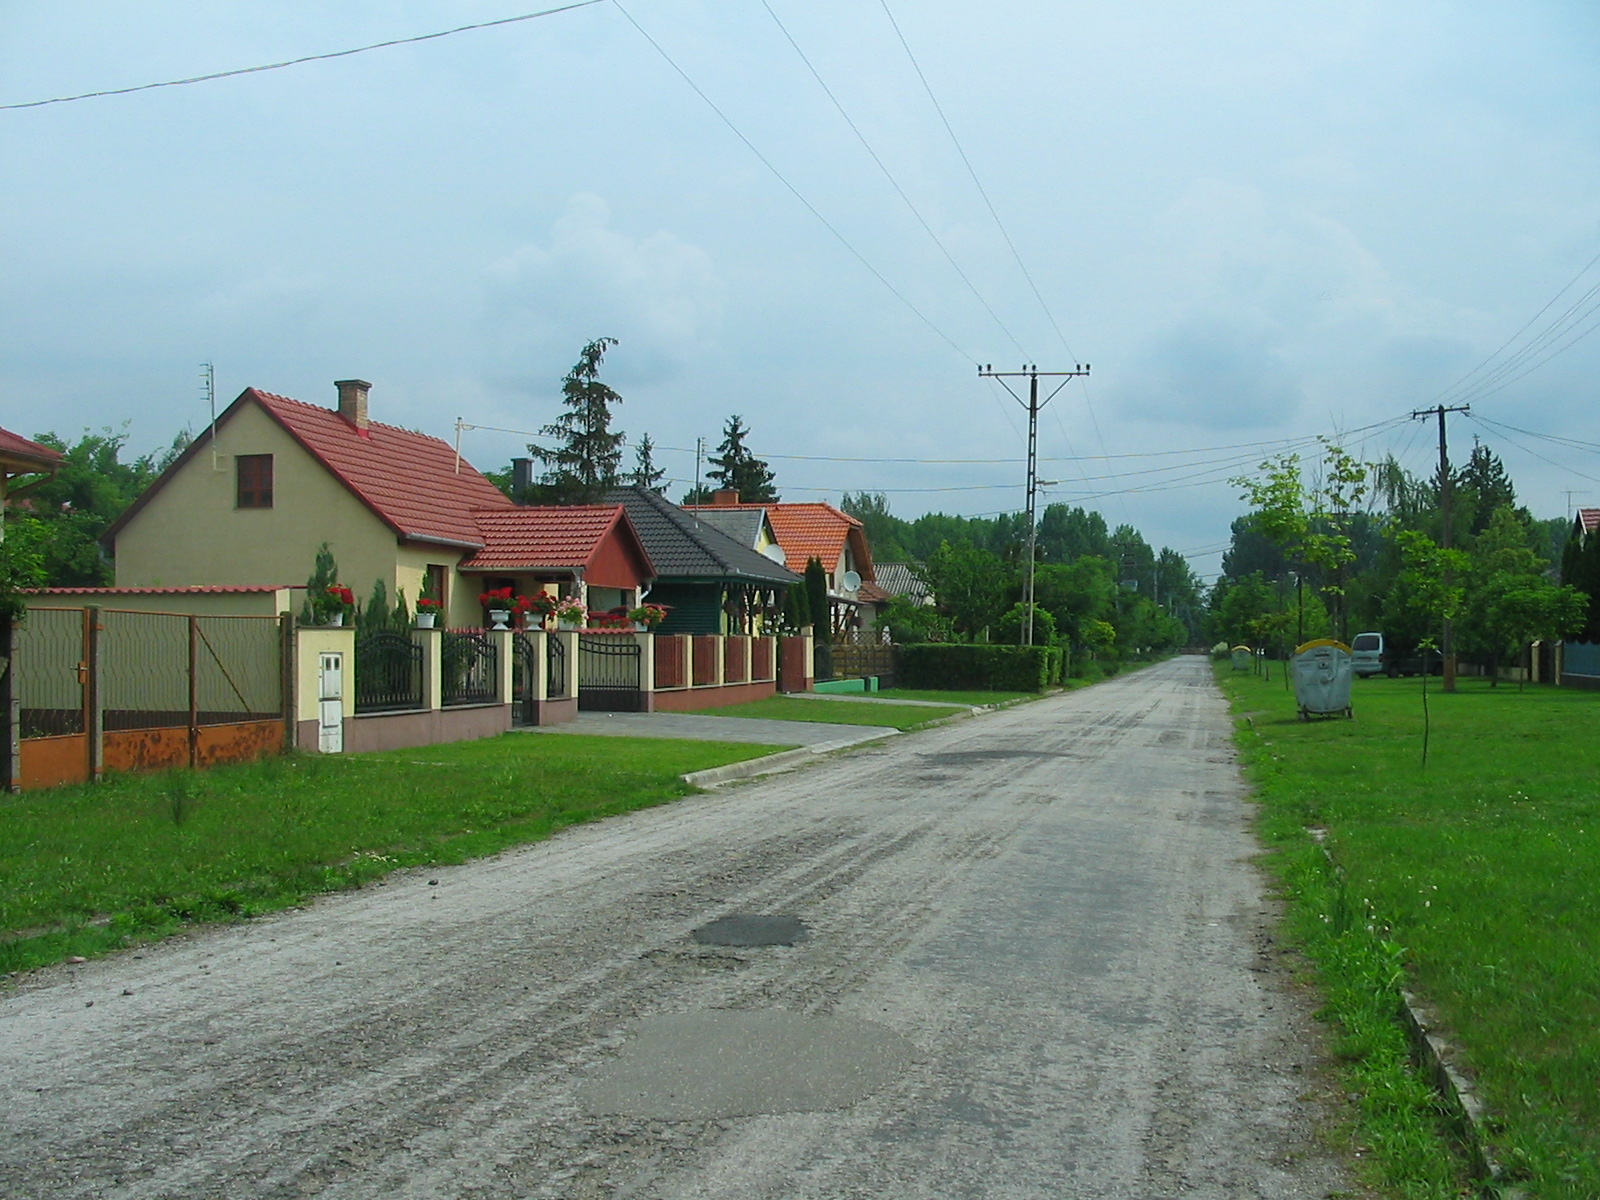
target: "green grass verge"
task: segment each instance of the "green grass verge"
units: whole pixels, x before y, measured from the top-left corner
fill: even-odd
[[[1600,694],[1544,687],[1525,689],[1462,678],[1454,695],[1428,680],[1429,750],[1423,767],[1423,680],[1360,680],[1352,688],[1356,720],[1300,721],[1278,670],[1272,680],[1220,672],[1237,712],[1251,714],[1238,739],[1262,806],[1261,827],[1292,900],[1293,926],[1318,966],[1367,1117],[1366,1133],[1384,1164],[1385,1182],[1406,1196],[1454,1196],[1452,1170],[1431,1106],[1405,1065],[1405,1045],[1392,1020],[1399,986],[1411,986],[1443,1019],[1490,1110],[1489,1148],[1513,1180],[1540,1197],[1591,1200],[1600,1194],[1600,812],[1593,749]],[[1305,831],[1322,829],[1334,870]]]
[[[695,714],[736,718],[803,721],[892,728],[908,731],[948,716],[968,711],[966,707],[911,707],[876,704],[870,701],[799,699],[779,696],[732,706],[694,710]]]
[[[512,734],[486,740],[366,755],[285,757],[245,766],[111,778],[98,786],[66,787],[0,799],[0,972],[27,969],[75,955],[90,956],[197,922],[254,915],[293,905],[313,895],[362,884],[399,867],[455,863],[547,837],[564,827],[669,801],[694,792],[681,774],[770,754],[771,747],[734,743]]]
[[[928,701],[973,707],[995,705],[1028,699],[1038,699],[1039,693],[1000,691],[950,691],[907,689],[885,689],[872,694],[886,699],[902,699]]]

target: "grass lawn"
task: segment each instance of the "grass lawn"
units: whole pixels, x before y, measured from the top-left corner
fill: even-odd
[[[346,756],[292,756],[250,765],[113,778],[97,786],[66,787],[0,799],[0,973],[41,965],[72,955],[91,955],[194,922],[245,916],[287,907],[315,894],[359,885],[399,867],[458,862],[549,836],[563,827],[670,801],[691,793],[681,774],[762,756],[770,746],[657,739],[556,737],[510,734],[498,738],[402,751]]]
[[[951,691],[900,689],[884,689],[872,695],[887,699],[902,699],[928,701],[973,707],[996,705],[1014,701],[1038,698],[1038,693],[985,691]]]
[[[893,728],[908,731],[942,718],[967,711],[970,706],[935,707],[882,705],[867,701],[825,701],[778,696],[743,704],[695,710],[695,714],[736,718],[803,721]]]
[[[1454,695],[1429,680],[1429,758],[1423,767],[1423,680],[1357,680],[1352,691],[1356,719],[1300,722],[1277,670],[1272,681],[1221,672],[1237,712],[1252,714],[1239,730],[1240,747],[1262,804],[1261,828],[1294,901],[1296,927],[1323,974],[1330,1007],[1345,1029],[1341,1050],[1363,1082],[1372,1138],[1389,1161],[1390,1181],[1407,1195],[1454,1195],[1450,1178],[1425,1165],[1425,1115],[1405,1134],[1384,1090],[1408,1087],[1380,1068],[1399,1053],[1384,1033],[1397,985],[1412,987],[1444,1020],[1491,1112],[1490,1150],[1535,1196],[1600,1197],[1600,799],[1594,751],[1600,694],[1461,679]],[[1319,829],[1338,871],[1329,870],[1306,830]]]

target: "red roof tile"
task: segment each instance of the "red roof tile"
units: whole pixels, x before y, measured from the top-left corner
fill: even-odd
[[[514,507],[472,512],[483,548],[462,564],[464,569],[525,570],[538,567],[577,568],[588,564],[614,526],[626,517],[621,506],[598,505],[562,507]]]
[[[40,466],[58,463],[64,455],[52,448],[30,440],[0,427],[0,459],[11,460],[36,461]]]
[[[511,501],[465,460],[458,460],[454,448],[440,439],[374,421],[362,432],[335,411],[251,388],[235,403],[253,399],[398,535],[474,547],[483,544],[472,514],[475,509],[512,508]]]

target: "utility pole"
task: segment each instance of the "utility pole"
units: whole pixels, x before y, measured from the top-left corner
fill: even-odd
[[[1024,588],[1024,616],[1021,645],[1032,645],[1036,532],[1036,499],[1039,482],[1037,476],[1037,414],[1073,377],[1086,376],[1090,373],[1090,364],[1077,364],[1072,371],[1042,372],[1034,365],[1026,365],[1016,372],[994,371],[991,365],[979,366],[978,371],[979,378],[995,378],[1027,409],[1029,418],[1027,461],[1027,495],[1026,499],[1028,532]],[[1005,380],[1013,377],[1026,377],[1029,381],[1029,398],[1025,402]],[[1041,375],[1047,378],[1060,378],[1062,382],[1041,402],[1039,398],[1039,379]]]
[[[1470,405],[1450,407],[1439,405],[1432,409],[1414,410],[1411,415],[1414,420],[1435,416],[1438,424],[1440,504],[1442,525],[1441,548],[1447,550],[1451,548],[1452,539],[1451,520],[1451,484],[1446,439],[1446,414],[1453,412],[1470,412]],[[1441,654],[1442,660],[1442,687],[1445,692],[1456,692],[1456,665],[1453,647],[1452,622],[1446,615],[1442,620]],[[1444,583],[1449,584],[1450,580],[1448,569]]]

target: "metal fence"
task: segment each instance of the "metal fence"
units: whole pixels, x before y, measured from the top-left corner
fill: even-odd
[[[644,711],[645,695],[642,689],[642,652],[638,641],[632,636],[598,634],[579,636],[579,658],[578,699],[580,709],[594,711]]]
[[[11,631],[12,668],[4,684],[16,714],[17,755],[5,755],[6,786],[37,786],[96,778],[105,770],[134,770],[250,758],[282,749],[288,739],[290,628],[275,617],[171,614],[106,609],[30,607],[25,619]]]
[[[423,647],[415,643],[409,634],[396,631],[378,631],[357,636],[355,644],[355,710],[357,714],[413,710],[424,707],[423,684]]]
[[[1600,643],[1586,643],[1566,642],[1563,647],[1563,674],[1586,677],[1600,677]]]
[[[547,672],[546,689],[547,697],[551,699],[565,699],[571,696],[566,644],[562,638],[548,635],[545,639],[546,645],[546,668]]]
[[[497,686],[498,650],[493,640],[486,633],[466,631],[445,631],[442,643],[442,705],[449,706],[492,703],[499,699]]]

